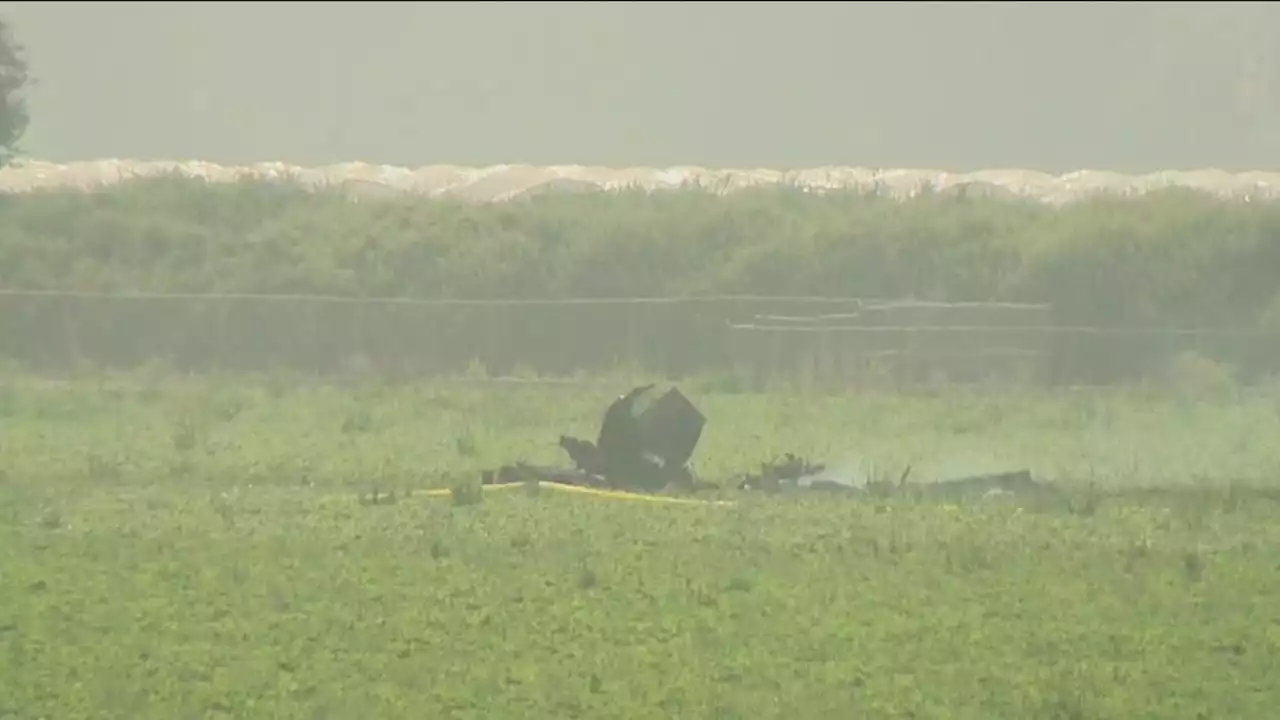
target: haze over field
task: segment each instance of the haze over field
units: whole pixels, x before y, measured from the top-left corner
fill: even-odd
[[[0,2],[35,79],[22,161],[0,169],[0,720],[7,718],[598,718],[1275,718],[1280,692],[1280,300],[1280,3],[1068,3]],[[0,160],[23,117],[0,102]],[[0,42],[0,86],[25,76]],[[575,193],[628,185],[657,192]]]
[[[309,166],[351,161],[402,165],[499,163],[797,168],[830,165],[937,168],[953,171],[1016,167],[1057,173],[1092,167],[1130,173],[1209,167],[1235,171],[1280,168],[1280,52],[1269,38],[1280,24],[1280,5],[1272,3],[945,4],[811,3],[257,3],[0,2],[40,81],[31,91],[32,124],[23,146],[31,156],[57,162],[99,158],[198,159],[229,165],[274,160]]]

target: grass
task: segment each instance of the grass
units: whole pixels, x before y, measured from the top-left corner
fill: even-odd
[[[404,491],[445,484],[509,459],[559,462],[556,434],[593,434],[603,403],[629,385],[625,380],[569,388],[456,381],[400,387],[371,384],[327,387],[278,379],[82,380],[58,385],[10,376],[0,395],[0,718],[325,717],[566,717],[1269,718],[1280,695],[1273,678],[1280,653],[1280,503],[1263,495],[1240,496],[1231,485],[1276,486],[1280,471],[1280,407],[1270,398],[1202,400],[1130,393],[844,397],[720,395],[685,386],[710,419],[697,459],[701,475],[720,479],[788,449],[833,460],[853,473],[915,462],[919,479],[1022,466],[1074,485],[1198,487],[1198,492],[1151,503],[1118,496],[1082,509],[1028,510],[997,502],[962,506],[750,497],[734,506],[671,506],[550,493],[502,492],[465,504]],[[396,502],[373,505],[358,499],[369,490],[396,491]]]

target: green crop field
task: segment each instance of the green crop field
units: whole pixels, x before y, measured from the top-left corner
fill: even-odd
[[[0,718],[670,718],[1271,718],[1280,696],[1280,504],[1268,492],[1280,478],[1280,397],[1265,392],[1198,396],[1148,392],[810,396],[802,393],[725,394],[697,381],[681,385],[710,419],[694,462],[703,478],[725,481],[786,450],[825,459],[851,476],[894,474],[909,462],[918,481],[1022,466],[1071,488],[1072,501],[1055,507],[1022,507],[1006,500],[945,504],[795,495],[740,495],[735,505],[667,505],[522,489],[486,493],[473,505],[412,491],[451,485],[485,467],[518,459],[559,463],[558,433],[593,436],[603,405],[633,381],[618,377],[574,385],[495,383],[464,378],[397,386],[374,382],[328,385],[286,378],[177,378],[156,374],[50,382],[9,371],[0,396]],[[369,504],[364,495],[396,492],[395,503]],[[1178,489],[1140,495],[1142,486]]]
[[[1169,191],[1135,199],[1100,198],[1064,206],[926,194],[913,200],[764,188],[722,197],[700,192],[552,195],[496,205],[413,198],[362,202],[266,182],[219,185],[159,177],[89,193],[56,190],[0,198],[0,720],[104,718],[974,718],[1215,718],[1271,720],[1280,701],[1280,392],[1272,342],[1280,325],[1280,205]],[[789,295],[1048,304],[1060,325],[1216,329],[1260,337],[1165,347],[1138,375],[1113,371],[1128,350],[1119,345],[1075,353],[1103,365],[1098,382],[1129,383],[1107,391],[935,387],[910,395],[862,389],[821,396],[802,376],[759,386],[729,377],[689,377],[678,384],[709,418],[693,464],[730,504],[642,502],[555,491],[549,486],[450,494],[503,462],[563,463],[557,436],[594,437],[605,403],[639,382],[621,372],[567,382],[502,382],[428,361],[432,352],[477,360],[480,345],[509,339],[515,365],[560,340],[519,335],[520,318],[489,326],[468,315],[444,318],[467,331],[439,336],[407,306],[373,311],[356,302],[249,302],[233,293],[457,300]],[[913,483],[1024,468],[1062,490],[1049,500],[852,495],[736,493],[733,479],[788,451],[823,461],[849,481],[895,478],[909,465]],[[423,373],[386,372],[365,329],[423,345]],[[686,340],[668,327],[635,332],[637,341],[672,349]],[[595,340],[582,315],[552,319]]]

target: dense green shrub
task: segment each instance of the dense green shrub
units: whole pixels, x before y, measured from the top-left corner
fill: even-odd
[[[8,165],[20,151],[18,144],[25,133],[30,119],[25,94],[31,80],[24,47],[14,39],[10,24],[0,19],[0,166]]]
[[[722,197],[698,191],[555,194],[498,204],[415,198],[352,202],[341,195],[264,182],[213,184],[168,177],[127,182],[98,192],[46,191],[4,197],[0,207],[0,287],[110,291],[298,293],[459,298],[537,298],[727,294],[859,296],[963,301],[1010,300],[1051,302],[1065,321],[1085,324],[1224,325],[1246,327],[1280,321],[1280,204],[1224,200],[1186,190],[1171,190],[1138,198],[1101,198],[1056,208],[1031,202],[927,195],[908,201],[848,193],[814,194],[788,188],[761,188]]]

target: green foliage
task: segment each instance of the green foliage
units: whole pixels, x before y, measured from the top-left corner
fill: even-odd
[[[1194,352],[1189,351],[1178,354],[1169,365],[1166,380],[1172,390],[1186,398],[1195,399],[1204,397],[1215,398],[1230,398],[1238,389],[1231,368]]]
[[[1056,208],[1020,201],[927,194],[906,202],[854,192],[808,193],[788,188],[757,188],[722,197],[704,191],[552,194],[507,203],[473,204],[457,200],[412,198],[352,202],[336,192],[312,193],[290,184],[266,181],[208,185],[202,181],[165,177],[127,182],[98,192],[44,191],[7,198],[0,219],[0,286],[113,291],[293,293],[432,298],[553,298],[736,294],[882,297],[961,301],[1013,300],[1051,302],[1065,320],[1086,324],[1225,325],[1245,327],[1273,321],[1280,298],[1273,274],[1280,265],[1280,203],[1231,201],[1176,188],[1137,198],[1100,198]]]
[[[1155,395],[1083,394],[818,397],[699,393],[693,398],[711,419],[696,458],[704,478],[723,478],[788,449],[828,459],[838,468],[874,478],[912,461],[918,480],[1024,466],[1053,477],[1094,481],[1067,508],[1024,510],[1006,502],[942,506],[895,500],[746,499],[735,506],[671,506],[535,490],[483,492],[475,482],[480,468],[515,459],[558,463],[557,433],[590,434],[619,383],[490,385],[465,379],[395,388],[320,386],[284,378],[102,377],[55,383],[5,373],[3,450],[0,459],[0,718],[324,717],[949,718],[1196,717],[1271,718],[1278,698],[1274,680],[1280,583],[1272,565],[1280,544],[1280,503],[1228,479],[1274,487],[1280,465],[1280,413],[1270,398],[1184,402]],[[1140,502],[1126,487],[1155,483],[1200,487]],[[442,496],[409,491],[430,486],[452,489]]]
[[[22,95],[30,80],[23,46],[14,39],[9,23],[0,19],[0,167],[8,165],[19,151],[18,144],[25,132],[29,121],[29,115],[25,99]]]
[[[100,718],[245,717],[594,717],[871,718],[1274,717],[1276,637],[1259,629],[1276,623],[1280,584],[1269,560],[1280,546],[1280,509],[1271,501],[1240,510],[1218,504],[1172,520],[1164,509],[1111,503],[1092,516],[1027,514],[1001,505],[955,509],[906,504],[794,503],[708,509],[622,503],[554,494],[498,493],[471,508],[428,497],[378,507],[292,489],[142,487],[125,496],[84,481],[68,494],[0,492],[4,582],[0,587],[0,712],[14,717]]]
[[[176,376],[164,382],[135,375],[60,382],[18,378],[0,385],[0,406],[5,424],[0,473],[32,483],[55,483],[89,473],[102,482],[171,483],[174,467],[185,468],[181,484],[193,476],[230,484],[389,491],[428,487],[446,488],[478,478],[481,470],[517,460],[543,465],[566,462],[557,436],[595,437],[603,408],[621,391],[644,381],[631,377],[577,384],[503,383],[450,379],[402,386],[387,392],[274,379],[229,381]],[[1174,379],[1173,394],[1156,385],[1132,392],[950,392],[908,397],[865,392],[844,396],[725,392],[712,385],[684,387],[710,420],[694,461],[699,476],[716,482],[789,452],[825,460],[862,478],[897,475],[909,463],[915,480],[927,480],[1026,467],[1050,477],[1130,485],[1194,484],[1208,477],[1270,484],[1280,468],[1280,412],[1274,396],[1223,392],[1216,375],[1195,363]]]
[[[484,497],[483,488],[477,480],[473,479],[467,479],[459,482],[450,489],[450,496],[454,506],[460,507],[477,505],[482,502]]]

